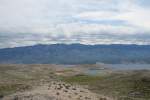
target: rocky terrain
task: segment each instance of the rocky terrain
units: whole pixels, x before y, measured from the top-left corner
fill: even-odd
[[[23,65],[19,64],[17,65],[10,64],[8,65],[0,65],[0,100],[150,100],[150,71],[148,70],[114,70],[108,69],[104,66],[99,64],[97,65],[93,64],[75,65],[47,65],[49,64]]]
[[[37,87],[34,89],[30,91],[22,92],[22,93],[20,92],[3,98],[2,100],[113,100],[109,98],[101,95],[96,94],[81,86],[77,85],[68,84],[64,82],[58,82],[54,81],[49,84],[47,84]]]

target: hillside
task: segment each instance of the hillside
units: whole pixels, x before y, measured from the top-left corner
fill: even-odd
[[[84,63],[88,64],[92,64],[98,62],[115,64],[113,63],[150,63],[150,45],[105,45],[92,45],[72,44],[68,45],[62,44],[54,44],[52,45],[36,45],[32,46],[20,47],[12,48],[0,49],[0,63],[13,64],[13,63],[18,64],[84,64]]]

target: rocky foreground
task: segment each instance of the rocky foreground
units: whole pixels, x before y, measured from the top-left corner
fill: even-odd
[[[93,93],[87,89],[82,86],[77,85],[73,85],[62,82],[51,82],[50,84],[46,84],[38,87],[32,90],[23,92],[22,93],[20,92],[3,98],[2,100],[113,100],[107,97],[98,95],[94,93]]]

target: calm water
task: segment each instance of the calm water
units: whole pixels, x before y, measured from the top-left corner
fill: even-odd
[[[104,68],[107,68],[119,70],[142,70],[146,69],[150,70],[150,64],[104,64],[102,65],[98,65],[100,66],[104,66]],[[75,65],[58,65],[56,66],[67,68],[71,68],[72,66],[72,68],[77,66]],[[90,69],[93,71],[100,71],[100,69],[96,70],[98,69]]]
[[[107,69],[108,67],[108,69],[117,70],[150,70],[150,64],[104,64],[100,66],[105,66],[103,67]],[[85,74],[94,75],[103,75],[107,74],[107,71],[105,70],[102,69],[104,68],[100,69],[94,68],[96,69],[89,69],[84,72]],[[68,66],[64,65],[66,66],[59,66],[61,67],[65,67],[69,68],[72,67],[76,67],[73,65],[66,65]]]
[[[146,69],[150,70],[150,64],[107,64],[106,67],[118,70],[142,70]]]
[[[106,68],[114,70],[150,70],[150,64],[106,64],[105,67]],[[94,69],[90,69],[88,70],[84,73],[91,75],[104,75],[108,73],[104,70]]]

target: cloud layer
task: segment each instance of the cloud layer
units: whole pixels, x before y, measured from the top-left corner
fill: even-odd
[[[44,44],[63,43],[72,43],[95,44],[132,44],[130,43],[139,44],[150,44],[150,2],[147,0],[123,0],[125,1],[117,0],[12,0],[0,0],[0,48],[4,48],[11,47],[31,45],[42,43]]]

